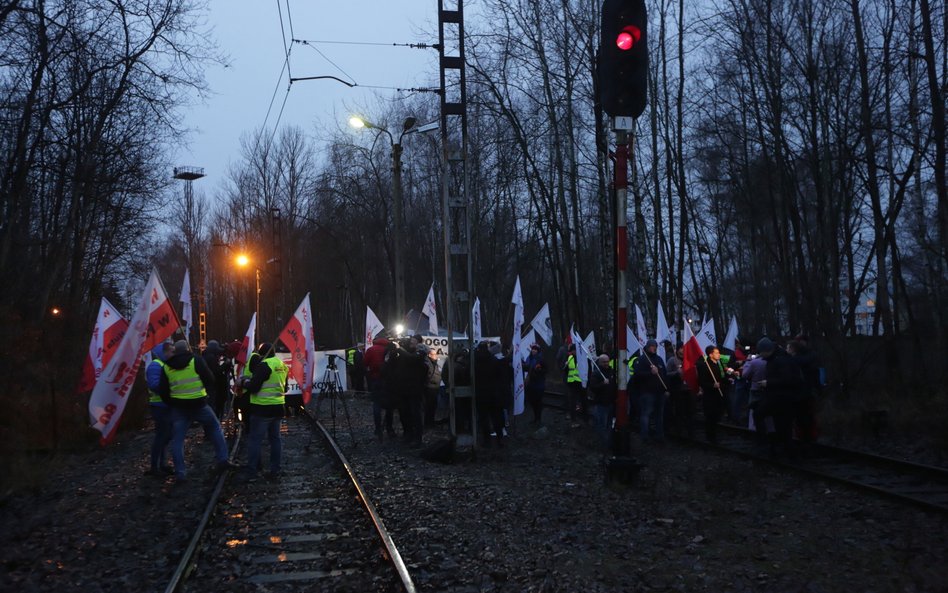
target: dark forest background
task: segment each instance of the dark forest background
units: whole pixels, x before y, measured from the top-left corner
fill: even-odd
[[[391,146],[372,129],[247,129],[222,189],[208,192],[197,182],[190,198],[171,176],[170,147],[182,140],[181,113],[206,93],[203,67],[223,60],[204,24],[205,7],[196,0],[0,0],[0,320],[4,410],[15,410],[0,420],[3,446],[44,446],[84,431],[86,396],[72,393],[102,295],[128,313],[153,265],[176,302],[185,269],[190,269],[194,303],[204,294],[209,338],[241,338],[254,308],[254,272],[234,266],[235,253],[248,253],[261,272],[261,337],[273,337],[307,291],[312,293],[318,343],[333,347],[350,346],[361,333],[367,304],[389,325],[395,318],[393,274],[395,242],[405,245],[408,305],[419,311],[430,284],[444,278],[438,133],[406,135],[402,160],[407,231],[397,236],[393,225]],[[712,315],[721,337],[734,314],[744,343],[807,332],[829,369],[831,395],[858,408],[913,399],[945,415],[948,342],[948,191],[945,135],[948,13],[943,0],[729,0],[713,2],[649,1],[650,98],[635,131],[628,217],[631,249],[629,299],[644,310],[651,328],[659,299],[680,329],[682,319]],[[611,324],[612,236],[607,149],[612,133],[595,100],[594,61],[599,40],[597,0],[482,0],[466,3],[471,197],[476,293],[482,302],[485,334],[509,335],[511,290],[520,274],[528,319],[549,300],[559,341],[570,323],[601,336]],[[409,115],[424,123],[438,118],[436,94],[382,96],[366,117],[395,131]]]

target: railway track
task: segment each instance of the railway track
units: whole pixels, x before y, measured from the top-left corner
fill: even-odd
[[[700,439],[675,436],[678,440],[774,465],[874,493],[915,506],[948,514],[948,469],[924,465],[819,443],[810,446],[806,455],[796,460],[770,457],[769,450],[755,442],[753,431],[725,424],[719,424],[718,443],[712,444]],[[544,404],[556,409],[565,409],[565,394],[557,392],[547,392]],[[695,434],[701,434],[701,429],[696,427]]]
[[[307,415],[286,418],[283,427],[283,478],[271,482],[261,477],[252,482],[240,482],[235,475],[222,477],[209,503],[202,521],[166,592],[249,591],[306,591],[414,592],[415,588],[400,555],[382,521],[341,451],[323,426]],[[267,449],[262,457],[267,464]]]
[[[875,493],[910,504],[931,510],[948,513],[948,470],[844,448],[818,443],[809,446],[805,455],[793,460],[782,458],[770,459],[769,451],[756,443],[753,431],[731,425],[719,424],[718,443],[712,444],[695,440],[705,446],[780,466]]]

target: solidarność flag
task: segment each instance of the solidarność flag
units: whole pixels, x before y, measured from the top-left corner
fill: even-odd
[[[300,387],[303,397],[304,404],[309,403],[312,389],[315,352],[314,334],[312,320],[312,313],[310,305],[310,296],[308,292],[300,305],[279,336],[279,340],[290,349],[291,357],[289,371]]]
[[[100,444],[105,445],[113,439],[144,354],[173,334],[180,326],[175,310],[154,268],[143,292],[142,298],[125,334],[110,361],[105,367],[90,396],[89,411],[93,428],[101,432]]]
[[[103,296],[89,346],[88,355],[84,362],[81,376],[76,389],[76,393],[91,391],[94,387],[103,369],[110,361],[126,332],[129,324],[113,305]]]

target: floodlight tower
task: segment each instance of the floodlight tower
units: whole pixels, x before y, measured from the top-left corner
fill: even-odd
[[[205,176],[204,168],[192,166],[180,166],[173,169],[173,177],[184,181],[184,193],[185,203],[188,208],[193,208],[194,201],[193,192],[193,181],[201,178]],[[198,293],[197,293],[199,325],[199,346],[203,349],[206,345],[206,321],[205,280],[203,270],[198,275]],[[189,260],[188,267],[190,271],[191,265]],[[191,277],[195,276],[192,272]],[[191,255],[189,252],[189,259]]]

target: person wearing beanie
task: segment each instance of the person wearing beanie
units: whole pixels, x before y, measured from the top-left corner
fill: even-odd
[[[229,461],[229,454],[224,435],[217,417],[208,403],[209,396],[214,397],[216,387],[215,379],[202,358],[193,355],[187,342],[183,340],[175,342],[171,356],[165,361],[157,390],[158,395],[171,411],[172,433],[172,454],[176,481],[185,481],[187,473],[184,458],[184,442],[188,428],[195,422],[200,423],[214,447],[218,470],[231,469],[236,466]]]
[[[230,377],[232,370],[229,366],[222,363],[222,357],[224,350],[217,340],[210,340],[202,355],[204,360],[215,379],[215,396],[212,402],[212,407],[219,420],[223,418],[224,410],[230,395]]]
[[[772,417],[775,431],[775,436],[770,448],[770,453],[773,457],[784,453],[794,458],[796,452],[792,442],[792,434],[794,406],[802,397],[806,386],[801,369],[796,359],[766,337],[758,341],[758,350],[766,362],[766,378],[758,384],[763,390],[762,399],[759,408],[763,417]]]
[[[666,401],[670,395],[668,388],[668,379],[664,361],[657,354],[658,342],[651,338],[646,344],[645,348],[634,364],[632,379],[638,391],[640,415],[640,437],[643,443],[651,441],[660,442],[664,441],[664,411]],[[650,428],[653,423],[655,428]]]
[[[566,374],[567,396],[567,403],[570,415],[572,428],[579,428],[579,421],[582,415],[584,401],[582,380],[579,374],[578,362],[576,356],[576,343],[570,343],[567,348],[568,356],[565,364],[563,368]]]

